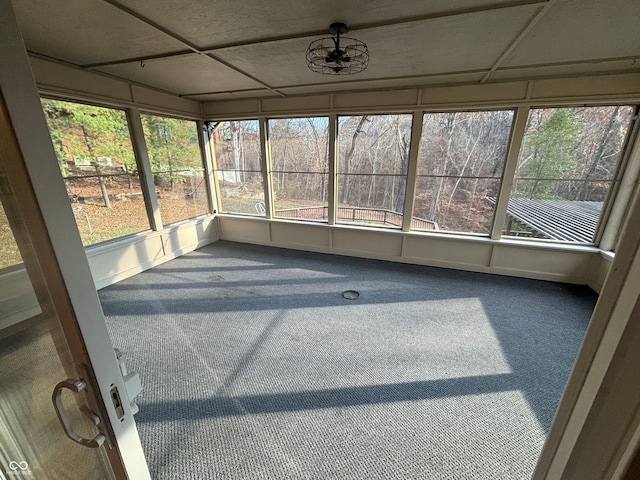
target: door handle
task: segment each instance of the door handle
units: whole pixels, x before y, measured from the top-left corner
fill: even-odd
[[[64,432],[70,439],[79,444],[91,448],[98,448],[102,446],[107,438],[101,432],[92,439],[88,439],[81,436],[74,432],[72,427],[71,422],[62,402],[62,393],[63,389],[68,389],[75,393],[78,393],[86,389],[87,384],[84,380],[68,379],[58,383],[54,389],[52,399],[55,410]],[[80,410],[100,429],[101,419],[95,413],[91,412],[86,405],[81,405]]]

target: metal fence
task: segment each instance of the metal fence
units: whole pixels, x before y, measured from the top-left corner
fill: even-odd
[[[401,227],[403,218],[402,214],[385,209],[364,208],[354,207],[338,207],[337,212],[337,221],[346,222],[389,225],[390,226]],[[306,207],[276,210],[276,217],[306,220],[328,220],[328,207],[324,206],[314,206],[312,207]],[[438,230],[437,223],[421,218],[413,217],[411,224],[411,228],[426,230]]]

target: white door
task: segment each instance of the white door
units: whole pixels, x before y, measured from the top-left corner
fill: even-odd
[[[0,478],[69,479],[150,479],[149,473],[140,443],[125,386],[110,340],[99,301],[62,181],[26,53],[8,0],[0,0],[0,201],[0,336]]]

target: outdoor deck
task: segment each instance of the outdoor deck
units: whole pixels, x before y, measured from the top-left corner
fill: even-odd
[[[592,244],[604,202],[511,198],[507,208],[507,227],[504,235],[528,236]],[[526,228],[528,232],[513,231],[514,222]],[[495,205],[495,198],[489,196],[486,201]]]

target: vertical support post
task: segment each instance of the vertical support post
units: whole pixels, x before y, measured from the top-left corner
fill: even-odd
[[[262,160],[261,165],[263,181],[265,206],[265,217],[268,219],[272,219],[274,215],[271,174],[271,148],[268,124],[268,119],[264,118],[259,118]]]
[[[213,214],[218,212],[220,203],[219,199],[218,186],[215,169],[215,151],[212,139],[208,128],[208,124],[200,120],[197,121],[198,137],[204,172],[204,177],[209,213]]]
[[[338,206],[337,193],[338,189],[337,185],[338,129],[337,114],[329,114],[329,127],[328,161],[329,165],[328,186],[328,225],[335,225],[337,220],[337,210]]]
[[[145,138],[139,110],[135,108],[128,108],[126,111],[127,119],[135,157],[140,179],[140,182],[151,229],[155,231],[162,229],[163,225],[161,218],[156,191]]]
[[[636,107],[632,128],[628,140],[628,145],[625,149],[623,158],[616,173],[617,182],[612,185],[602,213],[595,239],[596,245],[603,250],[608,251],[614,250],[625,218],[628,213],[628,206],[640,176],[640,107]]]
[[[515,112],[510,135],[500,186],[495,208],[493,222],[491,232],[491,239],[497,240],[501,238],[502,234],[502,229],[506,218],[508,203],[513,183],[520,151],[528,119],[530,106],[519,106]]]
[[[413,114],[411,136],[407,173],[405,199],[403,209],[402,231],[406,232],[410,231],[413,218],[413,214],[415,203],[415,195],[417,180],[417,168],[422,134],[423,120],[423,111],[414,111]]]

